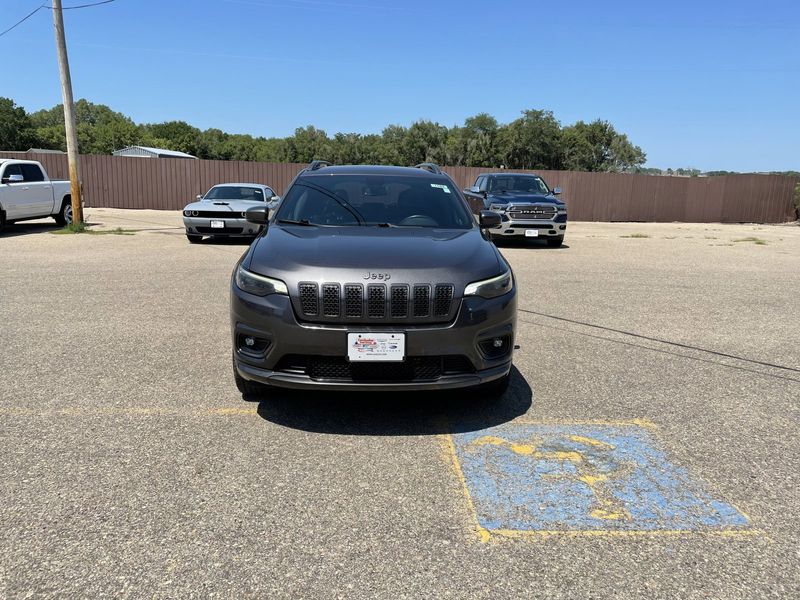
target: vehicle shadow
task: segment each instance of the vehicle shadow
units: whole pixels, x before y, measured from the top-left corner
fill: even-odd
[[[275,424],[313,433],[384,436],[432,435],[475,431],[502,424],[526,413],[532,405],[533,392],[520,372],[512,366],[510,387],[501,399],[493,399],[462,390],[427,392],[346,392],[310,392],[270,388],[268,399],[245,396],[246,401],[259,401],[257,412],[260,417]]]
[[[499,248],[528,248],[532,249],[556,251],[565,250],[570,248],[570,246],[566,244],[556,247],[548,246],[545,239],[527,239],[523,238],[517,239],[512,239],[510,236],[506,239],[497,238],[492,240],[495,245]]]
[[[57,231],[64,228],[51,220],[47,222],[23,222],[7,224],[5,228],[0,233],[0,237],[11,237]]]
[[[227,237],[229,238],[219,237],[215,238],[211,237],[205,237],[198,244],[207,245],[238,246],[247,246],[251,245],[257,236],[252,237]]]

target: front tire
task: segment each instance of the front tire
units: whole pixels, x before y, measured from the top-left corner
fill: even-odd
[[[562,236],[558,236],[549,238],[547,240],[547,245],[550,247],[559,247],[563,244],[564,238],[563,234]]]
[[[63,226],[71,224],[73,220],[73,212],[72,208],[71,197],[68,196],[63,200],[62,205],[58,213],[53,217],[57,224]]]
[[[0,232],[1,232],[5,229],[6,223],[6,218],[4,210],[0,210]]]
[[[194,244],[200,243],[202,240],[202,236],[200,235],[186,234],[187,240],[188,238],[189,243]]]
[[[502,397],[508,389],[511,378],[510,372],[496,380],[476,386],[471,390],[474,395],[492,400],[496,400]]]
[[[261,397],[266,396],[269,386],[256,382],[245,379],[237,372],[235,359],[232,355],[232,362],[234,378],[235,383],[238,390],[243,396],[250,396]]]

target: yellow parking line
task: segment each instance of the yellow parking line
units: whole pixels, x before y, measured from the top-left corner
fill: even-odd
[[[185,409],[153,408],[143,407],[130,407],[84,408],[80,407],[38,410],[18,407],[0,408],[0,415],[23,416],[71,416],[76,417],[85,416],[119,415],[142,416],[172,416],[181,417],[204,416],[251,416],[257,414],[257,407],[228,407]]]
[[[479,522],[476,510],[467,485],[466,480],[457,457],[454,444],[453,439],[451,434],[439,434],[439,438],[441,442],[443,457],[460,482],[460,490],[467,506],[475,532],[478,538],[482,542],[488,542],[491,536],[489,531],[481,526]]]
[[[765,532],[759,529],[723,530],[520,530],[496,529],[494,530],[486,530],[490,536],[496,536],[513,539],[519,539],[575,538],[611,537],[616,538],[642,538],[675,537],[683,536],[692,537],[696,536],[707,537],[742,538],[765,536]]]
[[[658,425],[647,419],[613,420],[552,420],[530,419],[523,416],[513,420],[508,424],[539,425],[546,425],[557,426],[561,425],[568,426],[589,426],[640,427],[650,429],[658,429]]]

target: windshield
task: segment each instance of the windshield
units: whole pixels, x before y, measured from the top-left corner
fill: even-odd
[[[426,227],[450,229],[468,229],[474,226],[474,220],[449,180],[439,177],[366,175],[349,174],[328,176],[308,176],[298,179],[284,199],[276,217],[277,221],[333,226],[375,226]]]
[[[231,200],[264,201],[264,192],[259,188],[239,186],[218,186],[210,189],[204,198],[208,200]]]
[[[542,179],[537,176],[508,175],[490,178],[489,185],[489,192],[508,191],[517,191],[534,193],[539,194],[549,194],[550,190]]]

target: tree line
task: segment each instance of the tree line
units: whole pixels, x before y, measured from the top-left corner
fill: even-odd
[[[82,99],[76,103],[77,129],[80,151],[85,154],[107,154],[130,145],[143,145],[185,152],[206,159],[304,163],[321,158],[340,164],[389,164],[408,165],[429,161],[444,165],[588,171],[640,172],[646,158],[645,152],[607,121],[578,122],[564,126],[547,110],[524,109],[519,118],[504,124],[485,112],[465,119],[463,124],[449,127],[427,120],[420,120],[408,126],[389,125],[379,134],[337,133],[332,136],[312,125],[295,129],[294,135],[283,138],[254,137],[246,134],[230,134],[215,128],[201,130],[183,121],[137,124],[130,118],[105,106]],[[62,105],[29,113],[8,98],[0,98],[0,150],[25,150],[32,147],[65,151]]]

